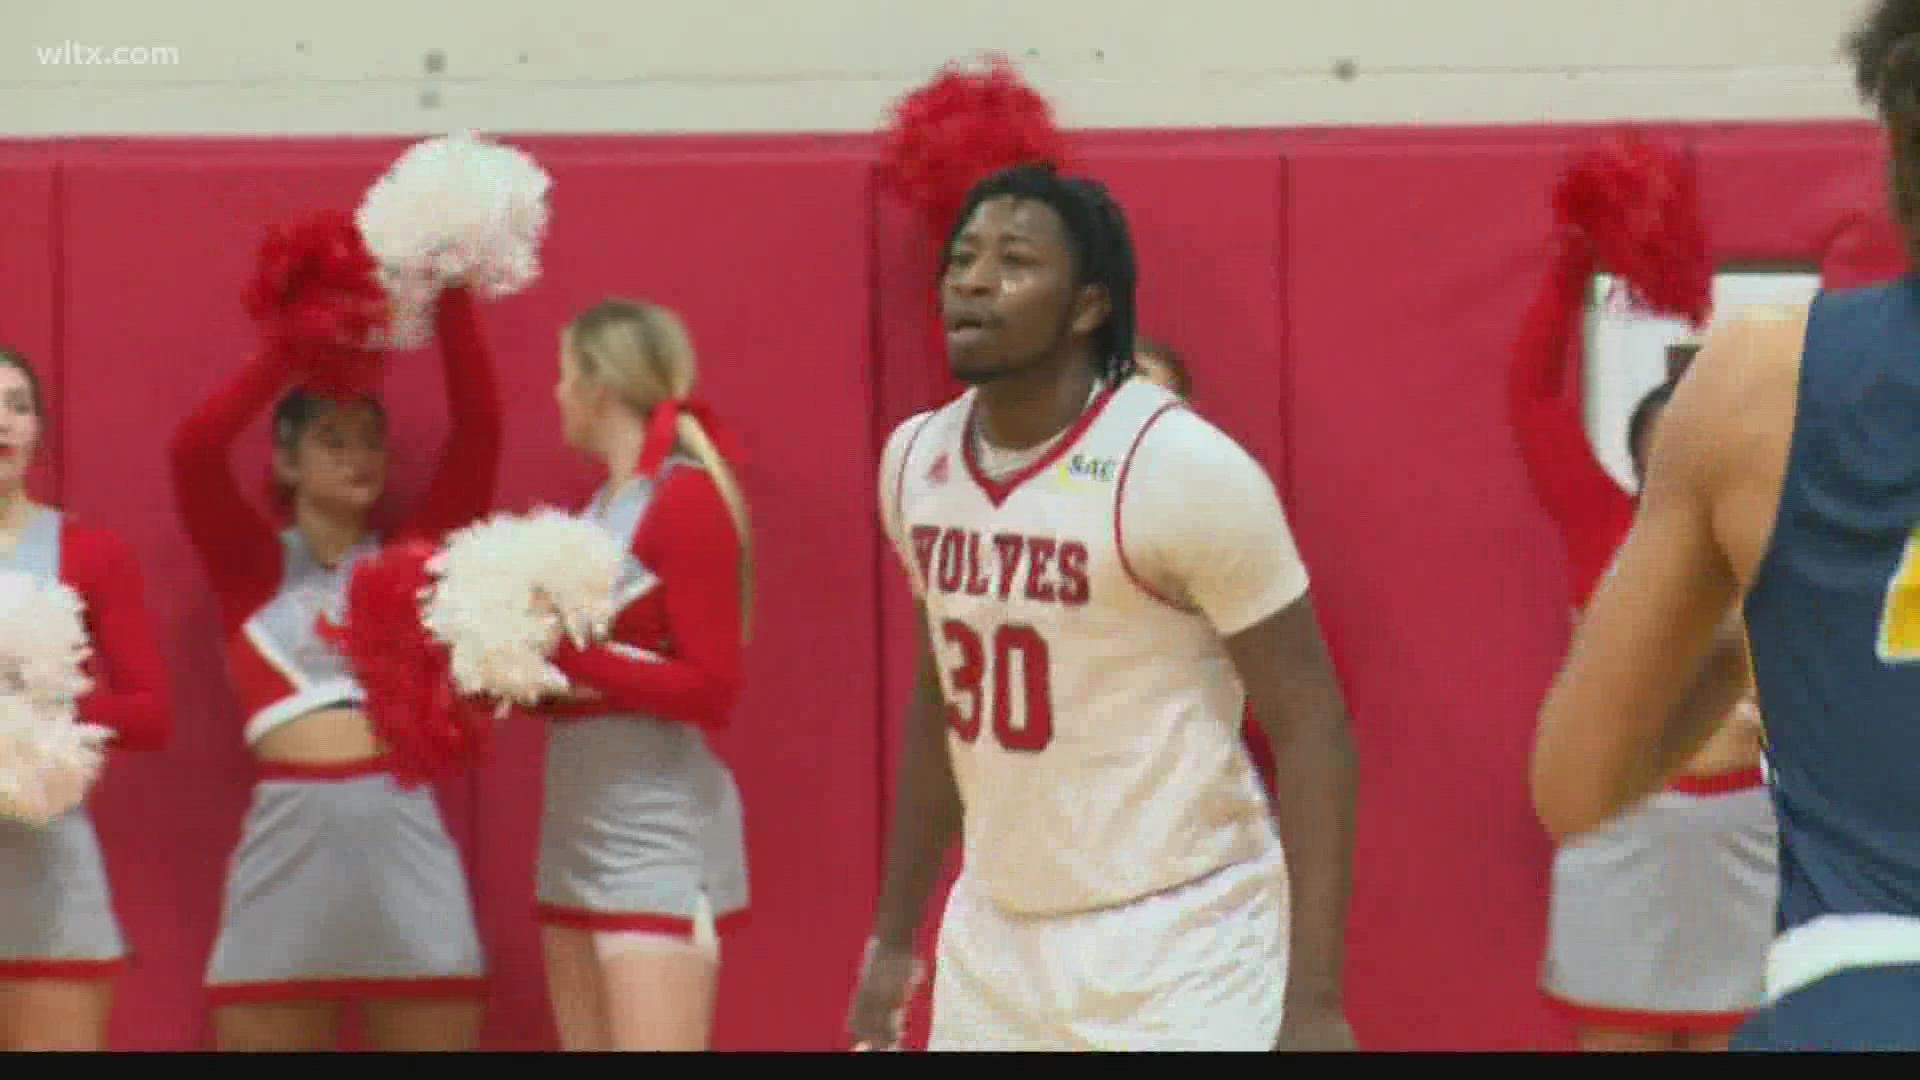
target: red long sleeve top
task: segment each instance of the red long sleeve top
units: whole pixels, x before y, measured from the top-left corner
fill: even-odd
[[[290,383],[290,372],[257,356],[183,421],[172,439],[171,458],[175,502],[191,543],[207,571],[218,600],[229,654],[248,717],[290,691],[285,678],[263,678],[284,666],[259,655],[244,630],[249,619],[281,592],[285,553],[280,528],[246,496],[231,464],[231,447],[241,431],[264,411]],[[443,292],[435,316],[448,396],[451,430],[427,489],[411,513],[385,539],[421,537],[433,540],[482,516],[491,506],[503,433],[494,364],[479,327],[473,300],[465,288]]]
[[[1531,307],[1511,361],[1508,377],[1508,416],[1535,494],[1559,529],[1566,556],[1575,607],[1585,607],[1633,522],[1635,502],[1612,478],[1595,456],[1582,419],[1581,396],[1571,383],[1576,369],[1573,360],[1593,267],[1590,259],[1563,253],[1546,277]]]
[[[84,617],[93,652],[84,666],[95,686],[77,702],[80,720],[113,730],[112,748],[143,752],[162,750],[171,738],[172,716],[169,680],[148,607],[143,576],[131,548],[115,534],[103,528],[76,522],[63,514],[60,531],[60,580],[79,594],[85,603]]]
[[[629,543],[632,556],[659,578],[659,585],[621,610],[612,625],[610,642],[581,650],[564,644],[554,658],[555,666],[580,686],[592,689],[599,697],[542,706],[543,714],[562,719],[627,712],[719,730],[726,726],[740,687],[743,654],[741,606],[740,538],[721,493],[710,475],[699,466],[676,462],[664,470]]]

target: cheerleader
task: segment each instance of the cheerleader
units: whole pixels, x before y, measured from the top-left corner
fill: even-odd
[[[549,722],[536,917],[542,926],[550,993],[560,1037],[567,1050],[697,1050],[708,1045],[719,957],[718,935],[747,913],[748,882],[741,802],[732,774],[707,745],[706,732],[726,725],[737,693],[751,600],[752,569],[745,505],[707,408],[692,397],[696,359],[687,333],[675,313],[656,305],[611,298],[577,316],[564,332],[556,394],[565,442],[606,462],[607,476],[583,514],[609,532],[659,584],[619,611],[608,643],[580,650],[563,644],[553,660],[574,688],[571,700],[542,707]]]
[[[1721,1050],[1750,1010],[1760,1005],[1777,888],[1776,827],[1762,778],[1759,712],[1749,701],[1727,715],[1714,736],[1659,793],[1599,831],[1563,845],[1555,853],[1551,882],[1548,941],[1541,979],[1548,1000],[1577,1025],[1579,1047],[1588,1051]],[[1594,457],[1571,378],[1577,328],[1597,262],[1583,243],[1569,238],[1548,274],[1508,371],[1508,417],[1537,498],[1557,524],[1574,583],[1576,616],[1598,586],[1634,519],[1637,497],[1618,487]],[[1655,430],[1674,384],[1666,383],[1645,396],[1630,416],[1628,446],[1637,486],[1642,486]]]
[[[38,380],[25,357],[0,348],[0,568],[68,586],[83,603],[85,636],[94,655],[86,673],[94,685],[77,703],[78,721],[104,730],[104,748],[148,752],[164,748],[172,731],[169,688],[147,607],[141,571],[130,549],[113,533],[30,500],[23,480],[42,441],[44,418]],[[90,812],[82,801],[47,821],[0,818],[0,896],[6,899],[0,919],[0,1050],[104,1050],[115,978],[129,959]]]
[[[299,375],[267,351],[242,368],[179,426],[172,445],[173,486],[179,512],[217,596],[231,679],[244,707],[242,736],[259,765],[251,805],[228,872],[219,931],[206,976],[219,1048],[306,1051],[334,1047],[342,1005],[362,1002],[368,1037],[381,1050],[467,1049],[477,1042],[483,1002],[483,960],[464,869],[431,790],[395,784],[362,708],[364,693],[316,622],[337,608],[352,568],[387,538],[433,538],[483,515],[492,500],[502,429],[493,366],[466,288],[441,293],[433,318],[445,371],[452,430],[429,486],[409,517],[383,536],[370,521],[387,483],[386,413],[372,396],[329,397],[296,384]],[[278,396],[272,410],[273,476],[289,525],[279,527],[246,498],[228,460],[234,440]]]

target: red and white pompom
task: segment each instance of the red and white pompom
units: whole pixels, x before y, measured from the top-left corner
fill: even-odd
[[[66,585],[17,572],[0,572],[0,816],[44,826],[82,802],[100,773],[111,729],[79,720],[76,701],[93,686],[82,665],[91,652],[81,598]]]
[[[453,684],[463,693],[492,699],[503,714],[513,705],[530,705],[569,690],[569,681],[549,660],[564,637],[580,648],[605,637],[621,602],[632,597],[634,588],[619,592],[627,553],[608,533],[594,523],[551,509],[541,509],[525,515],[502,513],[452,534],[429,568],[435,579],[424,609],[426,628],[450,650]]]
[[[1606,144],[1581,153],[1556,185],[1553,201],[1557,222],[1587,245],[1601,265],[1621,279],[1630,306],[1652,314],[1684,318],[1699,327],[1711,312],[1714,267],[1692,159],[1683,151],[1670,148],[1630,130]]]
[[[990,54],[985,72],[950,63],[931,80],[894,103],[882,141],[881,178],[886,187],[918,211],[926,228],[943,240],[973,185],[998,169],[1027,164],[1065,165],[1067,157],[1066,137],[1056,126],[1049,102],[1024,81],[1005,56]]]
[[[550,175],[528,154],[467,131],[415,143],[366,192],[355,216],[360,231],[381,267],[381,277],[392,298],[395,315],[387,342],[397,348],[418,347],[431,336],[431,309],[440,289],[461,283],[492,299],[524,290],[540,276],[538,250],[548,226]]]
[[[247,312],[258,324],[271,356],[294,370],[304,386],[319,393],[341,395],[366,391],[378,378],[382,355],[375,349],[388,326],[390,301],[376,275],[377,265],[349,214],[335,210],[320,210],[295,221],[275,224],[267,228],[243,302]]]
[[[422,606],[433,584],[427,567],[437,552],[429,543],[415,542],[390,546],[357,564],[347,586],[343,617],[338,625],[322,619],[319,630],[341,650],[366,694],[365,713],[385,748],[395,780],[405,788],[432,781],[484,763],[492,747],[493,717],[487,703],[459,695],[451,680],[449,651],[425,628]]]

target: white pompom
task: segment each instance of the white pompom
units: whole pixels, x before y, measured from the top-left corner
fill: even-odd
[[[492,697],[503,704],[530,705],[569,688],[568,680],[548,660],[563,635],[582,646],[604,637],[620,603],[634,595],[633,587],[619,588],[627,555],[609,533],[590,522],[547,507],[526,515],[499,514],[453,534],[429,568],[437,580],[424,604],[425,625],[449,649],[453,679],[461,692]]]
[[[105,745],[112,735],[110,728],[79,722],[69,710],[48,712],[34,706],[21,695],[0,695],[0,816],[44,826],[82,803],[104,765]]]
[[[0,815],[44,825],[80,803],[99,774],[110,729],[77,721],[73,703],[93,685],[81,666],[90,652],[81,598],[66,585],[13,571],[0,571]]]
[[[66,707],[92,687],[81,666],[91,651],[80,596],[65,584],[16,571],[0,571],[0,693],[24,694],[29,703],[47,710]]]
[[[369,250],[379,262],[395,307],[394,328],[388,332],[394,348],[423,344],[422,332],[430,333],[430,307],[440,288],[463,282],[491,299],[527,289],[539,276],[538,250],[548,224],[550,176],[526,153],[467,132],[417,142],[366,192],[355,219]]]
[[[387,326],[371,335],[374,347],[392,350],[409,350],[421,348],[431,342],[435,334],[434,309],[440,286],[432,280],[421,277],[408,277],[384,265],[378,273],[390,299],[391,318]]]

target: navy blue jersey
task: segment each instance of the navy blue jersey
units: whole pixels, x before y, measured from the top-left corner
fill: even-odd
[[[1779,929],[1785,932],[1828,914],[1882,914],[1920,918],[1920,277],[1909,276],[1885,285],[1822,294],[1811,306],[1789,455],[1771,540],[1744,608],[1759,700],[1766,726],[1771,781],[1780,837]]]

